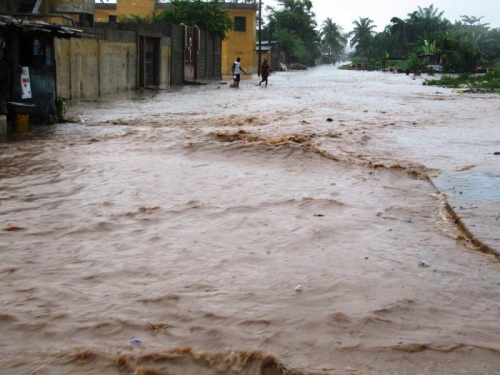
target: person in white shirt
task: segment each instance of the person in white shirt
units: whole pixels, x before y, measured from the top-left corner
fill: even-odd
[[[243,74],[247,74],[241,67],[241,62],[240,64],[241,59],[238,57],[234,63],[232,67],[232,71],[234,80],[234,87],[239,87],[240,77],[241,72],[245,73]]]

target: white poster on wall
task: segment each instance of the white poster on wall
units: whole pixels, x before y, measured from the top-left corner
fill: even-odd
[[[21,93],[22,99],[27,99],[32,98],[30,81],[29,74],[29,68],[27,67],[22,67],[21,80]]]

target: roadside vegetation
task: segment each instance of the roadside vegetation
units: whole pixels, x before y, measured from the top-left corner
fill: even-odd
[[[404,71],[436,73],[475,73],[500,66],[500,28],[491,29],[488,24],[480,22],[483,17],[462,15],[461,19],[453,23],[444,17],[444,12],[431,5],[426,8],[419,7],[405,18],[392,17],[382,32],[376,32],[377,25],[368,17],[361,17],[353,21],[353,30],[346,32],[330,18],[328,18],[322,23],[318,33],[319,38],[311,35],[304,42],[317,43],[323,60],[334,63],[348,59],[356,66],[364,68],[382,69],[384,59],[387,67],[396,66]],[[277,20],[286,15],[294,21],[305,8],[310,16],[314,15],[310,2],[299,0],[279,0],[281,9],[273,9],[267,29],[270,36],[274,35],[280,43],[287,32],[303,35],[302,31]],[[297,58],[301,57],[294,45],[286,44],[285,52]],[[353,52],[346,57],[344,51],[348,43]],[[314,26],[314,18],[309,18],[310,24]],[[281,34],[275,31],[281,29]]]
[[[313,5],[311,0],[277,0],[278,7],[267,7],[269,14],[267,23],[263,29],[263,35],[269,40],[277,40],[280,44],[280,49],[287,57],[287,63],[299,63],[308,66],[314,65],[316,60],[320,57],[322,52],[321,45],[321,39],[319,33],[316,29],[317,25],[314,12],[312,10]]]
[[[467,90],[476,90],[500,92],[500,67],[489,71],[485,74],[479,75],[472,75],[467,73],[463,73],[457,76],[450,76],[446,75],[438,79],[425,80],[423,85],[439,86],[443,87],[456,88]]]
[[[462,15],[460,20],[452,23],[444,17],[444,12],[431,5],[427,8],[419,8],[404,19],[394,17],[381,33],[373,32],[373,23],[370,19],[362,18],[354,22],[354,30],[350,33],[351,39],[350,45],[355,49],[351,55],[352,60],[355,64],[361,63],[374,68],[382,68],[382,58],[386,58],[387,66],[396,66],[413,71],[424,71],[450,73],[474,73],[494,68],[500,65],[500,29],[491,29],[488,24],[480,22],[483,17],[478,17]]]

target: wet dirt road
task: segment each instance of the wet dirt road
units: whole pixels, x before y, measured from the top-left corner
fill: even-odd
[[[494,217],[500,203],[495,189],[479,194],[471,193],[495,180],[499,169],[498,96],[465,96],[446,89],[427,87],[405,75],[340,71],[330,66],[303,71],[272,74],[268,88],[254,86],[257,79],[243,81],[239,90],[216,84],[93,103],[80,103],[67,114],[82,119],[80,124],[64,124],[38,132],[25,140],[0,143],[0,326],[4,339],[0,344],[0,374],[9,374],[411,374],[500,374],[500,265],[496,257],[474,250],[445,208],[459,198],[471,224],[484,229],[484,243],[494,250],[498,240]],[[485,180],[475,185],[462,175],[474,173]],[[427,177],[447,196],[439,193]],[[418,266],[423,259],[430,267]]]

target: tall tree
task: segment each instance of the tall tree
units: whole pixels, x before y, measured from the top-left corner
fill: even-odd
[[[376,57],[377,59],[390,56],[395,57],[392,54],[393,39],[390,30],[390,26],[386,26],[383,32],[378,33],[373,37],[373,41],[372,45],[373,45],[370,49],[370,56]]]
[[[488,23],[481,23],[482,17],[462,15],[460,21],[456,21],[453,25],[443,16],[444,12],[431,5],[425,8],[419,7],[416,11],[409,13],[406,19],[395,17],[391,18],[391,23],[383,32],[375,34],[373,30],[374,26],[369,18],[361,18],[354,22],[354,30],[350,33],[351,39],[350,44],[355,47],[355,56],[363,55],[368,58],[373,57],[386,56],[386,52],[395,57],[408,58],[413,55],[415,61],[422,58],[417,55],[427,55],[430,61],[443,61],[445,70],[451,71],[472,72],[479,66],[492,67],[498,65],[500,58],[500,29],[490,29]]]
[[[333,63],[337,60],[340,60],[345,54],[345,49],[347,42],[347,38],[343,32],[343,28],[339,25],[333,22],[331,18],[327,18],[323,23],[321,27],[320,34],[323,44],[326,48],[329,53]]]
[[[490,24],[481,24],[480,22],[483,17],[480,17],[478,18],[474,16],[461,15],[461,18],[462,22],[468,25],[473,26],[487,26]]]
[[[269,29],[272,25],[273,34],[277,37],[282,49],[286,54],[289,61],[294,62],[300,62],[307,65],[313,65],[316,58],[320,56],[319,41],[319,36],[316,27],[315,15],[312,11],[312,4],[311,0],[277,0],[279,8],[268,7],[269,15]]]
[[[409,15],[409,20],[415,30],[415,34],[418,35],[421,40],[425,40],[434,41],[438,38],[440,33],[446,31],[450,25],[449,21],[443,18],[444,11],[440,11],[431,4],[429,7],[425,8],[418,7],[418,10],[410,14]]]
[[[353,21],[354,29],[348,34],[351,38],[350,42],[350,46],[355,48],[356,55],[364,55],[369,57],[370,47],[373,40],[373,36],[377,33],[373,30],[377,27],[373,22],[374,21],[368,18],[364,18],[360,17],[358,22],[358,20]]]
[[[409,20],[404,20],[394,16],[391,20],[392,25],[390,27],[390,31],[393,39],[393,43],[396,44],[401,54],[401,57],[406,58],[408,54],[408,43],[410,42],[412,34],[412,28],[411,24]]]

